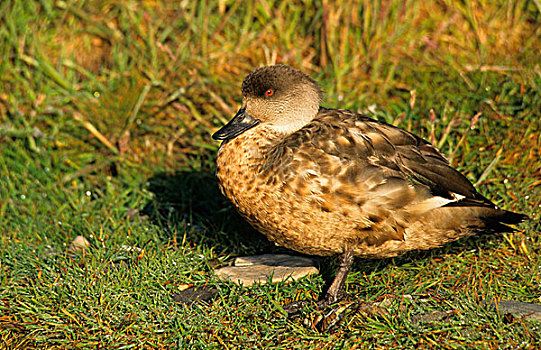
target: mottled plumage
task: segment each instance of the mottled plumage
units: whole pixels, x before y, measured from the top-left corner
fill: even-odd
[[[266,236],[278,244],[306,254],[325,255],[346,254],[370,258],[392,257],[409,250],[435,248],[454,240],[480,232],[497,232],[510,229],[504,224],[515,224],[524,219],[523,215],[499,209],[479,193],[465,177],[453,168],[434,146],[412,133],[349,111],[319,107],[321,92],[316,82],[302,73],[288,66],[279,65],[257,69],[242,82],[243,105],[233,120],[213,136],[224,141],[218,153],[217,176],[223,193],[231,200],[243,217]]]

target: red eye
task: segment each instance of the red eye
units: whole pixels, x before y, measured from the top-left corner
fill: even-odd
[[[274,93],[274,89],[268,89],[265,93],[266,96],[272,96]]]

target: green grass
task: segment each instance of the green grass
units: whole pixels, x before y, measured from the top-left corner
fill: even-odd
[[[541,323],[504,316],[483,306],[483,301],[496,298],[541,304],[541,6],[538,0],[475,2],[452,0],[426,1],[269,1],[101,1],[5,0],[0,2],[0,311],[0,348],[309,348],[541,348]],[[431,139],[479,189],[501,207],[527,214],[533,219],[519,226],[516,232],[497,237],[475,237],[430,252],[412,252],[396,259],[357,261],[347,285],[349,301],[389,301],[390,317],[375,317],[349,312],[340,327],[323,333],[304,325],[301,319],[286,319],[280,306],[294,299],[315,297],[337,268],[331,259],[323,260],[322,275],[291,283],[243,288],[219,282],[212,271],[236,255],[281,251],[242,221],[218,190],[214,174],[217,145],[209,135],[231,117],[239,106],[241,80],[252,68],[271,63],[287,63],[302,69],[320,82],[326,93],[324,106],[356,109]],[[219,295],[209,303],[177,304],[171,296],[190,284],[216,286]],[[414,315],[453,309],[451,318],[437,322],[414,323]],[[77,235],[87,236],[93,247],[81,254],[70,254],[66,248]],[[127,251],[123,246],[142,248],[144,252]],[[480,118],[468,132],[473,117],[480,112]]]

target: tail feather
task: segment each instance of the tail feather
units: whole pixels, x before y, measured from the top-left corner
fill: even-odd
[[[487,224],[487,228],[493,228],[495,232],[500,232],[513,230],[513,229],[503,224],[513,225],[518,224],[529,219],[530,218],[526,215],[509,211],[499,208],[490,202],[480,201],[475,199],[467,198],[460,201],[449,203],[443,207],[467,207],[476,208],[478,213],[478,217]]]
[[[530,218],[526,215],[509,211],[501,209],[495,209],[499,212],[498,214],[500,215],[496,216],[497,220],[501,223],[510,224],[518,224],[529,219]]]

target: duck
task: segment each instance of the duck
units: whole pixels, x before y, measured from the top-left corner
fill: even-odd
[[[409,251],[437,248],[456,240],[481,233],[493,234],[513,230],[510,226],[524,221],[528,216],[499,208],[480,193],[466,177],[451,166],[445,156],[428,141],[408,131],[348,110],[321,107],[323,93],[318,83],[299,70],[287,65],[274,65],[257,68],[242,81],[242,104],[235,116],[211,137],[221,141],[216,162],[216,173],[220,189],[246,221],[276,244],[304,254],[320,256],[337,256],[339,263],[335,277],[321,300],[328,304],[336,303],[343,295],[344,283],[356,257],[374,259],[394,257]]]

